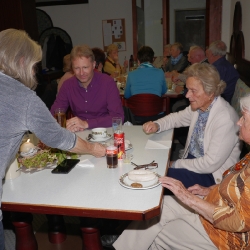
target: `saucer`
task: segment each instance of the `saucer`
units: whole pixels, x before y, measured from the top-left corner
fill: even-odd
[[[87,137],[86,140],[92,142],[103,142],[108,140],[112,138],[112,135],[111,134],[107,134],[107,136],[105,137],[95,138],[91,138]]]
[[[129,180],[128,175],[128,173],[125,174],[123,174],[119,179],[119,181],[120,185],[124,187],[129,189],[140,190],[144,190],[153,188],[159,186],[161,184],[158,179],[158,178],[162,176],[158,175],[160,174],[154,173],[156,176],[155,180],[142,182],[136,182],[139,183],[143,186],[141,187],[132,187],[131,184],[134,183],[133,181]]]

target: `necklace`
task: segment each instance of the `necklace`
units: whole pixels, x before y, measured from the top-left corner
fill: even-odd
[[[222,176],[223,176],[223,178],[228,175],[237,171],[241,170],[243,168],[249,163],[250,159],[250,153],[246,154],[244,158],[243,158],[237,163],[224,172]]]

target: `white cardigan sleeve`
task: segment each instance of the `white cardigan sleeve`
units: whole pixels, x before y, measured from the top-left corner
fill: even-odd
[[[194,114],[194,111],[191,110],[190,106],[185,109],[181,111],[174,113],[172,113],[156,121],[155,122],[159,124],[160,128],[158,132],[164,131],[169,129],[181,127],[186,127],[190,126],[191,121]]]
[[[220,112],[216,115],[209,121],[206,126],[204,138],[204,156],[199,158],[191,159],[183,159],[177,160],[175,164],[175,168],[184,168],[197,173],[213,173],[221,167],[226,161],[230,156],[233,150],[238,144],[238,128],[236,124],[236,119],[232,118],[228,113]]]

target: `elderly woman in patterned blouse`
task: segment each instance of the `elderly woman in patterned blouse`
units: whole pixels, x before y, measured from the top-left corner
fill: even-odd
[[[196,63],[191,66],[184,72],[187,77],[186,85],[188,90],[186,95],[191,105],[184,110],[176,113],[172,113],[165,117],[153,122],[144,123],[143,128],[146,133],[160,132],[172,128],[189,126],[189,131],[183,157],[175,162],[171,163],[167,176],[180,180],[186,188],[195,184],[199,184],[207,187],[215,184],[220,183],[222,174],[224,171],[236,163],[239,159],[240,151],[238,135],[238,128],[237,123],[238,117],[235,111],[220,95],[224,90],[225,86],[225,82],[221,81],[218,72],[213,66],[206,63]]]
[[[249,211],[250,197],[250,152],[244,158],[230,168],[222,175],[223,179],[221,183],[210,187],[203,187],[199,185],[195,185],[186,189],[182,183],[175,179],[167,177],[160,178],[161,185],[172,191],[175,196],[165,196],[161,215],[148,221],[140,222],[133,222],[123,233],[114,244],[116,250],[124,249],[129,250],[135,249],[139,250],[152,249],[150,250],[163,249],[190,249],[197,250],[204,249],[208,250],[213,249],[227,250],[232,249],[250,249],[250,215]],[[242,112],[242,116],[238,122],[240,129],[239,138],[250,145],[250,96],[241,98],[240,103]]]

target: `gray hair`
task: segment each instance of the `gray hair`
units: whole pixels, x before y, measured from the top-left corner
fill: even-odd
[[[35,66],[42,58],[42,53],[41,46],[36,42],[31,39],[26,32],[22,30],[11,29],[7,29],[0,32],[0,71],[5,74],[19,81],[31,89],[35,88],[37,84],[35,76]]]
[[[93,52],[91,48],[87,45],[78,45],[74,47],[73,46],[72,52],[71,50],[70,57],[71,61],[77,58],[86,57],[86,58],[90,58],[92,63],[93,62],[95,61],[95,57]]]
[[[250,94],[245,95],[244,97],[240,98],[240,107],[241,111],[246,110],[248,112],[250,112]]]
[[[223,41],[219,40],[212,42],[209,46],[208,50],[210,50],[213,55],[216,56],[222,56],[226,55],[227,50],[227,46],[226,45]]]
[[[171,47],[174,46],[175,46],[179,49],[182,54],[183,50],[183,45],[181,43],[177,42],[176,42],[172,44]]]
[[[211,95],[209,94],[214,94],[214,96],[218,96],[222,94],[223,93],[226,86],[226,84],[224,81],[220,80],[220,76],[217,70],[214,66],[207,63],[194,63],[194,64],[188,67],[184,72],[186,78],[191,77],[193,77],[200,81],[206,94]]]
[[[171,49],[172,44],[171,46],[171,44],[168,44],[164,46],[164,49],[167,48]]]

